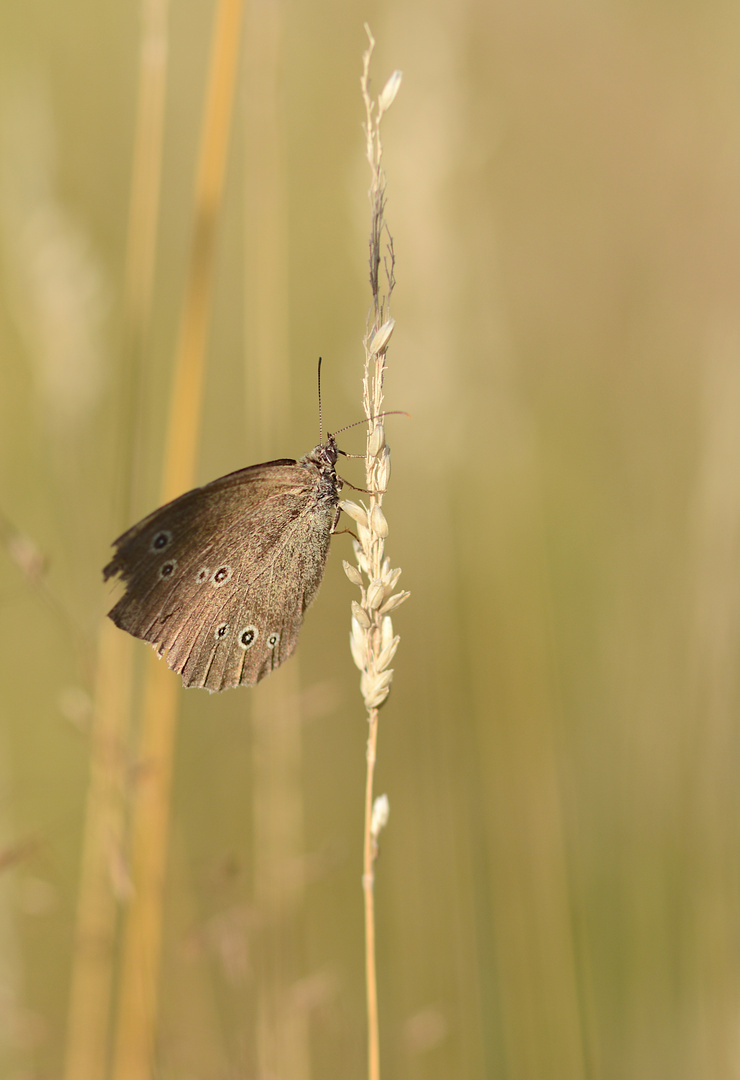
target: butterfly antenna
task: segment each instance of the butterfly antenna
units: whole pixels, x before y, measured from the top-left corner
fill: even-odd
[[[318,365],[318,371],[317,375],[318,381],[318,404],[319,416],[320,436],[319,443],[323,445],[322,416],[321,391],[321,370],[322,358],[319,356]]]
[[[385,411],[370,417],[363,418],[339,429],[333,433],[335,436],[356,426],[377,420],[390,415],[401,415],[410,418],[410,414],[404,411],[398,410],[392,410],[390,411]]]

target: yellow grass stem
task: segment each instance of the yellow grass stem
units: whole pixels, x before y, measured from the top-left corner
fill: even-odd
[[[304,751],[304,713],[301,694],[299,655],[281,670],[280,679],[267,679],[242,699],[244,708],[250,710],[252,754],[251,790],[253,831],[254,905],[261,930],[251,945],[254,969],[255,1003],[253,1071],[257,1075],[309,1080],[311,1051],[305,995],[297,991],[302,976],[300,915],[305,904],[304,859],[304,810],[301,779]],[[245,412],[254,460],[267,460],[285,445],[290,429],[290,375],[288,345],[287,197],[280,87],[284,10],[278,5],[254,5],[249,12],[249,29],[245,37],[245,143],[248,163],[244,191],[245,249],[244,316],[246,349]]]
[[[115,874],[122,861],[125,776],[125,733],[130,720],[132,639],[120,633],[106,618],[100,629],[90,743],[90,778],[82,843],[82,860],[69,1000],[64,1080],[101,1080],[106,1075],[117,907]],[[137,470],[130,467],[138,443],[136,419],[143,351],[150,327],[161,170],[166,72],[166,0],[143,0],[137,108],[125,280],[125,322],[122,443],[121,462],[128,463],[122,474],[120,512],[129,517],[131,484]]]
[[[133,801],[131,832],[134,895],[129,908],[123,948],[123,966],[119,1002],[113,1074],[115,1080],[141,1080],[152,1075],[158,1005],[157,989],[161,939],[163,887],[166,863],[171,773],[179,685],[165,666],[153,661],[148,670],[142,722],[140,761],[142,772]],[[217,9],[195,196],[195,223],[175,366],[161,500],[167,501],[193,484],[198,441],[205,365],[205,348],[213,278],[216,221],[225,171],[240,39],[242,7],[240,0],[221,0]]]
[[[102,1080],[106,1073],[114,947],[117,917],[117,898],[112,879],[121,856],[124,811],[123,800],[123,779],[125,767],[123,734],[130,717],[131,665],[133,639],[121,634],[111,621],[104,620],[98,644],[97,670],[90,742],[90,777],[86,808],[68,1013],[64,1074],[65,1080]]]

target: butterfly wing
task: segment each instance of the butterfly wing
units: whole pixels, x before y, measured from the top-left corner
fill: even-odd
[[[104,571],[104,578],[119,575],[127,589],[109,614],[117,626],[154,645],[172,669],[182,674],[184,685],[219,690],[243,683],[253,685],[289,657],[295,648],[304,612],[315,595],[323,575],[337,499],[336,488],[328,490],[314,466],[283,459],[237,471],[184,495],[149,515],[115,541],[115,555]]]

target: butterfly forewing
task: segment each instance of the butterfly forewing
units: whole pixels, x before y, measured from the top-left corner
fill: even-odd
[[[319,447],[299,463],[286,458],[238,471],[184,495],[151,514],[115,541],[116,553],[104,571],[105,578],[119,574],[127,590],[109,614],[120,628],[153,644],[187,685],[219,690],[243,683],[254,684],[287,659],[294,650],[305,610],[318,589],[323,574],[340,485],[333,468],[336,453],[323,460],[328,449]]]

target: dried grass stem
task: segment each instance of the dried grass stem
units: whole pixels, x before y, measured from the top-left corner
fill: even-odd
[[[385,221],[385,177],[382,166],[381,118],[396,96],[401,80],[400,72],[393,73],[376,101],[370,97],[369,70],[375,42],[367,25],[368,47],[363,56],[361,87],[365,111],[366,152],[372,178],[369,193],[371,212],[369,260],[372,301],[364,337],[363,406],[369,424],[365,460],[369,505],[344,502],[343,507],[357,523],[357,539],[354,544],[357,567],[345,563],[346,576],[360,588],[360,602],[353,601],[350,643],[353,660],[361,672],[360,688],[368,714],[368,731],[363,854],[363,883],[365,914],[366,985],[368,1032],[368,1080],[379,1080],[379,1034],[375,951],[374,870],[378,834],[388,816],[387,800],[373,800],[374,767],[376,763],[379,708],[389,695],[393,672],[389,666],[398,645],[389,613],[409,595],[394,592],[400,573],[384,555],[389,526],[381,506],[390,475],[390,454],[381,417],[388,345],[395,325],[390,315],[390,300],[395,282],[393,241]]]

